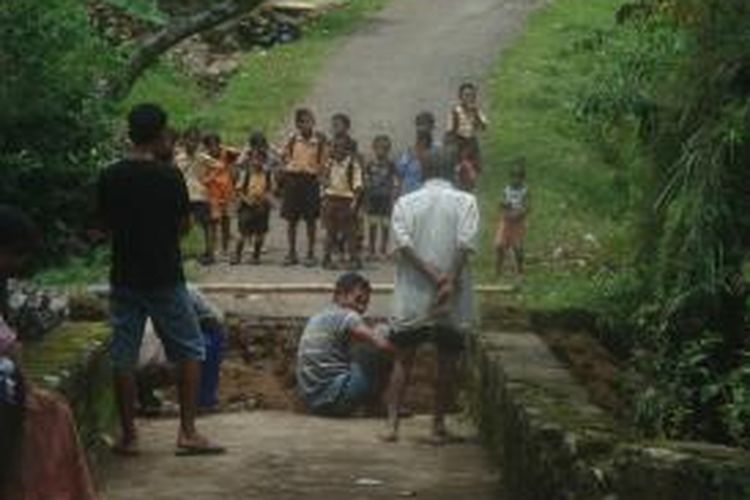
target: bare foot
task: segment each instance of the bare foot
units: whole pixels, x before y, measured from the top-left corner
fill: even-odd
[[[390,429],[378,434],[378,438],[381,442],[388,443],[395,443],[399,441],[399,437],[398,432],[392,429]]]

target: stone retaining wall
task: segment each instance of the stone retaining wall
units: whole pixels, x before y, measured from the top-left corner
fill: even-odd
[[[53,390],[65,396],[75,416],[82,442],[87,449],[91,450],[102,442],[101,435],[111,431],[116,415],[113,396],[111,366],[107,355],[109,330],[105,323],[87,322],[70,322],[62,325],[50,333],[41,341],[30,343],[24,346],[23,361],[24,370],[33,382],[44,388]]]
[[[487,444],[501,463],[508,498],[515,500],[597,499],[658,500],[750,499],[750,456],[742,450],[698,443],[642,443],[600,409],[589,402],[586,392],[549,350],[542,340],[532,333],[485,332],[473,339],[471,350],[472,382],[470,386],[473,413]]]

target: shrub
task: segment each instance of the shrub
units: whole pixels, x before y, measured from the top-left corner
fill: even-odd
[[[0,11],[0,59],[4,72],[0,88],[0,198],[3,202],[20,206],[30,212],[43,228],[47,242],[45,260],[53,260],[81,248],[83,241],[80,235],[87,222],[91,197],[91,188],[96,168],[106,154],[111,131],[107,102],[97,94],[106,74],[114,68],[116,60],[111,49],[94,34],[89,24],[84,3],[76,0],[8,0]]]

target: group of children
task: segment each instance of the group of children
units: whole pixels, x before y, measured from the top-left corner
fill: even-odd
[[[369,260],[385,258],[388,252],[390,213],[396,198],[422,187],[421,159],[437,147],[452,148],[456,161],[454,180],[457,188],[473,191],[482,168],[478,136],[489,125],[478,104],[477,89],[473,83],[464,83],[458,90],[459,101],[451,110],[442,146],[434,139],[435,117],[427,111],[416,116],[416,143],[394,161],[391,137],[379,134],[372,140],[370,154],[362,154],[351,132],[351,119],[344,113],[332,115],[330,138],[317,128],[315,116],[311,109],[301,108],[295,112],[295,129],[280,149],[272,148],[263,133],[253,132],[242,150],[224,146],[219,135],[190,128],[182,136],[174,161],[186,179],[194,219],[203,230],[205,245],[202,264],[214,264],[218,245],[233,265],[241,262],[246,243],[252,248],[252,264],[260,263],[275,197],[281,200],[280,215],[286,221],[288,250],[284,260],[286,267],[299,264],[297,228],[302,221],[306,229],[307,243],[304,266],[317,266],[316,250],[318,219],[322,222],[325,233],[322,266],[332,270],[342,265],[351,269],[360,269],[366,239]],[[505,254],[513,252],[519,272],[522,268],[524,221],[529,208],[521,165],[515,169],[513,186],[504,189],[501,222],[496,241],[498,273],[502,266]],[[236,220],[239,235],[235,247],[230,250],[232,218]]]

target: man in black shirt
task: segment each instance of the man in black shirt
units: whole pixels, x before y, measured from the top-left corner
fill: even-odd
[[[211,443],[197,432],[195,424],[197,390],[200,378],[200,365],[205,355],[202,335],[185,285],[180,248],[180,238],[189,228],[189,201],[186,186],[179,171],[159,159],[168,157],[167,114],[154,104],[141,104],[133,108],[128,116],[129,136],[133,146],[131,152],[123,159],[106,168],[98,180],[98,202],[100,217],[112,236],[111,307],[113,334],[111,353],[115,370],[115,390],[123,435],[114,450],[124,454],[137,454],[137,435],[134,421],[136,392],[134,374],[146,319],[150,316],[159,333],[169,359],[179,366],[180,427],[177,442],[178,454],[219,453],[224,449]]]

